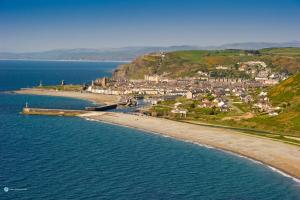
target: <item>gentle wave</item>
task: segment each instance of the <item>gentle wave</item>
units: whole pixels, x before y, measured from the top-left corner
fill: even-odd
[[[88,118],[84,118],[88,121],[99,121],[94,119]]]
[[[234,152],[228,151],[223,149],[210,146],[211,145],[201,144],[193,141],[187,140],[183,140],[186,142],[192,143],[200,146],[203,147],[210,149],[214,149],[225,152],[226,153],[236,156],[241,158],[246,159],[254,163],[259,164],[265,166],[269,168],[273,171],[280,174],[281,175],[285,177],[289,178],[298,183],[300,183],[300,179],[297,179],[297,178],[290,175],[276,168],[266,164],[262,162],[251,158]]]
[[[296,177],[291,176],[280,170],[268,165],[266,165],[267,167],[271,169],[271,170],[280,174],[283,176],[290,178],[295,181],[295,182],[300,183],[300,179],[294,178]]]

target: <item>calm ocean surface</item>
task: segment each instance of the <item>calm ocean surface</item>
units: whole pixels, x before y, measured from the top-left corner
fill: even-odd
[[[216,149],[211,149],[140,131],[76,118],[41,116],[24,116],[19,113],[27,100],[32,106],[59,108],[82,108],[91,103],[83,101],[66,98],[9,94],[0,92],[0,199],[29,200],[41,199],[45,200],[84,199],[205,199],[234,199],[239,200],[276,199],[281,200],[300,199],[300,184],[288,177],[283,176],[271,170],[265,166]],[[77,83],[88,82],[100,76],[109,75],[119,63],[75,62],[5,61],[0,61],[0,91],[6,91],[36,85],[42,80],[43,84],[57,84],[63,79],[68,83]],[[14,189],[28,189],[25,191],[10,190],[4,193],[3,187]]]

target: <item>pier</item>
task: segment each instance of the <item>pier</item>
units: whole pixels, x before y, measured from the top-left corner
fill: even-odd
[[[66,116],[77,116],[83,114],[85,114],[91,112],[104,111],[113,109],[117,108],[118,105],[121,105],[119,104],[112,104],[100,106],[90,107],[85,107],[85,109],[83,110],[78,110],[60,109],[53,109],[35,108],[29,108],[27,103],[26,102],[26,107],[23,108],[22,114],[31,115],[47,115]]]
[[[23,109],[21,113],[27,115],[44,115],[63,116],[77,116],[88,113],[93,112],[100,111],[104,111],[114,109],[118,107],[120,104],[120,106],[123,105],[123,102],[116,103],[112,104],[108,104],[99,106],[94,106],[86,107],[82,110],[62,109],[58,109],[38,108],[32,108],[28,107],[28,102],[26,102],[26,106]]]
[[[120,104],[112,104],[108,105],[99,106],[89,107],[85,107],[85,110],[90,111],[104,111],[117,108],[117,106]]]

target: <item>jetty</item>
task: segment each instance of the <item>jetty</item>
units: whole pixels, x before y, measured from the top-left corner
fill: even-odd
[[[109,105],[98,106],[90,107],[85,107],[85,110],[90,111],[104,111],[117,108],[118,104],[111,104]]]
[[[87,107],[86,106],[84,110],[80,110],[62,109],[56,109],[38,108],[32,108],[28,107],[28,103],[26,101],[26,105],[23,109],[21,113],[27,115],[47,115],[66,116],[76,116],[88,113],[90,112],[105,111],[117,108],[118,105],[122,105],[120,104],[110,104],[101,106]]]

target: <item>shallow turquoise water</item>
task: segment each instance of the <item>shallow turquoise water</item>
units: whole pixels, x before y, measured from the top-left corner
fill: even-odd
[[[0,195],[0,199],[121,199],[281,199],[300,199],[300,184],[271,170],[265,166],[216,149],[211,149],[168,138],[131,129],[72,117],[24,116],[19,113],[25,101],[29,101],[31,105],[43,107],[82,108],[90,103],[83,101],[65,98],[38,96],[15,95],[0,93]],[[105,73],[109,74],[111,70],[117,64],[105,63],[81,63],[77,71],[78,80],[87,81],[89,77],[82,68],[87,68],[93,72],[93,77]],[[2,83],[1,89],[23,87],[21,82],[33,84],[30,73],[25,75],[19,72],[18,79],[11,79],[3,75],[4,61],[0,61],[0,75]],[[52,69],[46,70],[53,64],[39,62],[50,81],[58,81],[61,77],[52,74]],[[77,81],[76,75],[72,81],[64,63],[58,63],[66,68],[60,75],[66,80],[69,76],[69,82]],[[26,188],[26,191],[2,191],[5,186],[11,188]],[[24,63],[20,62],[17,67],[30,66],[30,62]],[[37,69],[33,69],[33,77],[42,72]],[[10,77],[16,77],[14,70],[10,69]],[[106,66],[105,71],[100,69]]]

